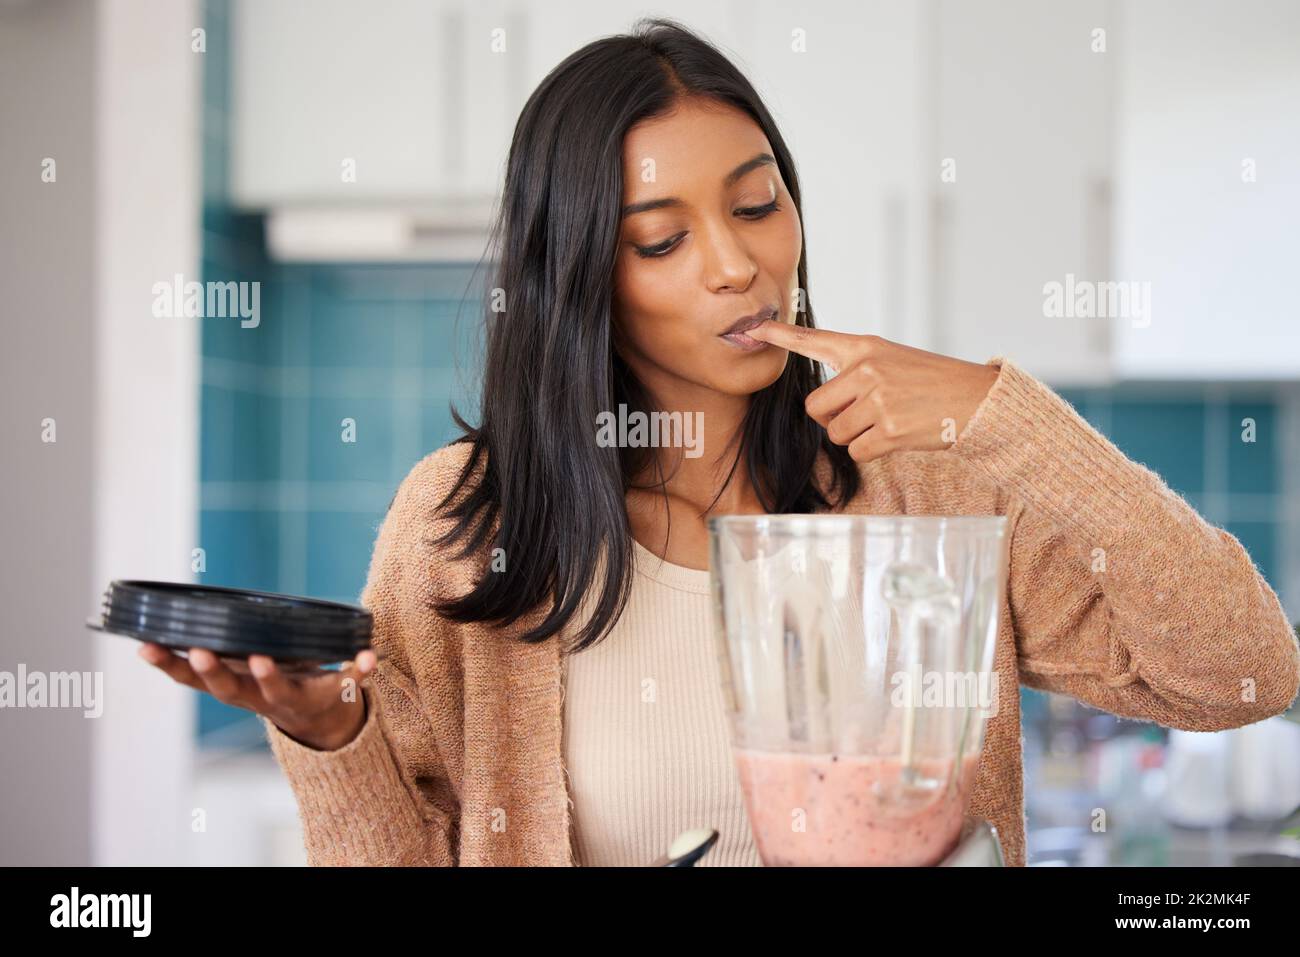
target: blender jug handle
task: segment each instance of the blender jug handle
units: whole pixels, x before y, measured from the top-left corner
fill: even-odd
[[[921,665],[922,635],[927,622],[937,627],[956,626],[960,620],[956,587],[950,579],[931,570],[925,566],[909,562],[895,561],[886,567],[882,576],[881,589],[882,597],[897,614],[900,626],[900,658],[905,671],[906,692],[900,735],[900,780],[903,787],[927,791],[937,789],[943,782],[922,775],[917,767],[915,752],[916,712],[920,690],[916,685]]]

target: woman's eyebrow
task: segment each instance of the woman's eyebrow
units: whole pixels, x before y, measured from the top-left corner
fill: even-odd
[[[724,185],[729,186],[733,184],[749,172],[756,168],[767,165],[777,165],[773,155],[766,153],[760,153],[749,160],[741,164],[724,178]]]
[[[775,165],[776,161],[772,155],[767,153],[760,153],[738,166],[723,179],[723,186],[730,186],[752,170],[765,165]],[[682,205],[682,201],[676,197],[667,197],[630,204],[623,208],[621,215],[624,218],[637,213],[661,208],[678,206]]]

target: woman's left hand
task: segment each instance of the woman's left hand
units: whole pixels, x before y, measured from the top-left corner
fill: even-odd
[[[807,396],[805,407],[809,415],[826,429],[828,436],[836,445],[845,445],[854,461],[866,462],[896,450],[943,450],[953,444],[972,418],[1000,373],[996,367],[960,360],[902,345],[873,335],[858,335],[801,327],[770,320],[746,332],[747,336],[828,364],[836,375]]]

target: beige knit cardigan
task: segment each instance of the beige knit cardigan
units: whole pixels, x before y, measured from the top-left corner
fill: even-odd
[[[1125,457],[1053,392],[1010,361],[995,359],[1001,373],[966,429],[946,452],[896,452],[862,466],[863,489],[843,511],[858,514],[1002,514],[1008,516],[1009,581],[999,623],[995,659],[1001,688],[1029,687],[1066,694],[1105,711],[1180,729],[1210,731],[1247,725],[1288,709],[1300,681],[1300,650],[1277,597],[1234,536],[1208,524],[1155,474]],[[378,534],[362,602],[375,614],[374,645],[384,660],[363,686],[369,712],[360,734],[344,748],[323,753],[295,741],[263,718],[269,742],[296,796],[310,865],[573,865],[570,803],[563,763],[561,661],[556,640],[529,646],[515,640],[542,612],[506,628],[451,623],[430,610],[432,600],[468,590],[489,556],[455,562],[431,542],[450,523],[434,507],[453,486],[469,446],[453,444],[425,457],[402,482]],[[988,727],[970,810],[996,825],[1009,865],[1026,862],[1019,696],[1005,695]],[[830,468],[823,454],[814,473],[824,484]]]

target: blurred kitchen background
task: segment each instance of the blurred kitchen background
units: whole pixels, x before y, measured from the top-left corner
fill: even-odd
[[[405,471],[453,435],[449,401],[473,415],[486,233],[514,121],[531,89],[569,52],[644,15],[670,15],[703,32],[736,58],[764,95],[800,165],[812,302],[823,327],[878,334],[975,361],[1004,353],[1058,389],[1094,425],[1242,541],[1294,620],[1300,619],[1300,309],[1294,286],[1300,239],[1300,7],[1289,0],[1072,0],[1050,4],[1026,0],[753,0],[506,2],[502,0],[3,0],[0,4],[0,215],[4,329],[3,670],[102,670],[107,698],[102,718],[50,710],[0,712],[5,784],[0,811],[0,864],[303,864],[294,800],[250,715],[173,684],[135,658],[135,643],[83,628],[111,577],[190,580],[356,601],[379,522]],[[1022,690],[1031,865],[1234,864],[1300,851],[1293,813],[1300,804],[1300,725],[1293,714],[1224,734],[1189,734],[1112,718],[1064,698]],[[260,319],[155,317],[153,285],[174,278],[261,283]],[[1150,283],[1150,315],[1097,318],[1046,316],[1044,285],[1069,279]],[[45,419],[57,421],[57,442],[39,441]],[[340,442],[342,420],[355,421],[356,442]]]

